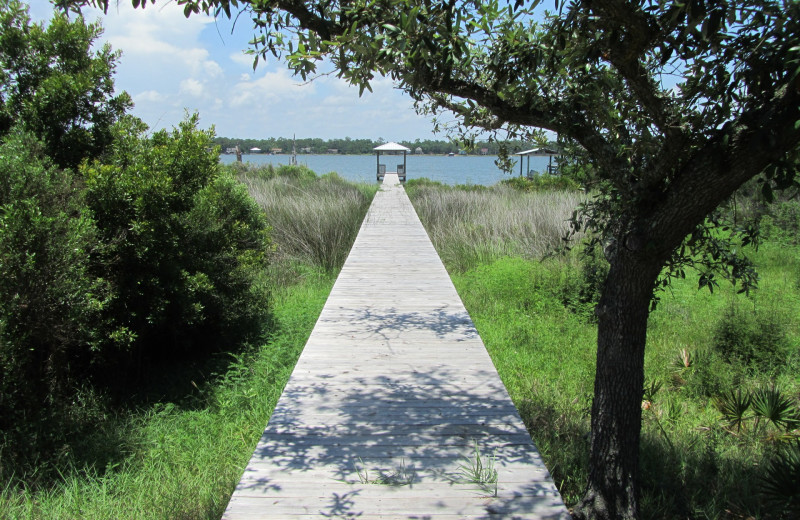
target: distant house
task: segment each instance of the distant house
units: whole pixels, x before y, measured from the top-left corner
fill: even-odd
[[[338,154],[340,150],[332,148],[327,150],[327,153],[332,154]]]
[[[421,147],[417,147],[415,150],[415,154],[423,154],[423,151]]]
[[[258,154],[262,152],[261,148],[253,147],[251,148],[250,148],[249,152],[253,154]]]
[[[305,147],[300,149],[300,153],[304,153],[308,154],[312,153],[312,147]]]
[[[481,148],[480,151],[480,155],[488,155],[488,148]]]
[[[282,152],[282,148],[271,148],[270,152],[273,154],[281,154]]]
[[[227,147],[225,151],[226,154],[235,154],[236,152],[236,147]]]

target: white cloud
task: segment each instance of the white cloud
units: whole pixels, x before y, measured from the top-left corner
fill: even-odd
[[[97,16],[106,29],[100,43],[108,40],[113,48],[123,51],[115,79],[117,89],[135,93],[133,113],[154,128],[168,128],[179,123],[186,109],[198,108],[203,126],[215,125],[219,135],[257,137],[288,135],[323,137],[375,137],[382,135],[396,139],[430,136],[430,124],[414,114],[408,97],[394,89],[390,79],[378,76],[372,83],[374,94],[367,91],[359,98],[357,89],[334,75],[323,75],[309,84],[291,75],[285,64],[276,60],[260,61],[256,71],[252,72],[253,57],[242,52],[253,35],[245,24],[239,23],[233,36],[225,21],[215,27],[212,19],[200,16],[184,17],[182,7],[173,1],[134,10],[129,1],[112,2],[108,15],[86,9],[87,19]],[[320,72],[331,71],[330,63],[320,63]]]
[[[99,10],[94,11],[101,17],[107,39],[112,40],[117,36],[126,34],[139,35],[142,40],[163,39],[172,41],[195,40],[208,24],[215,23],[212,18],[201,16],[193,16],[187,19],[183,13],[183,8],[176,2],[172,1],[159,5],[153,5],[148,2],[146,9],[134,9],[131,2],[113,2],[106,16]]]
[[[296,79],[292,77],[287,69],[279,69],[274,72],[267,72],[263,77],[250,81],[240,81],[233,89],[236,94],[232,97],[230,103],[232,107],[242,107],[250,104],[289,99],[296,99],[312,95],[315,91],[314,83],[302,84]]]
[[[202,97],[205,92],[204,85],[199,81],[192,78],[188,78],[181,81],[180,86],[179,92],[182,94],[187,94],[196,97]]]
[[[254,59],[253,55],[246,54],[242,51],[231,54],[229,55],[230,60],[238,65],[245,67],[250,70],[252,70]],[[260,60],[258,65],[262,67],[266,65],[266,62]]]
[[[135,104],[146,102],[151,102],[155,103],[165,101],[166,97],[157,91],[153,90],[148,90],[132,96]]]

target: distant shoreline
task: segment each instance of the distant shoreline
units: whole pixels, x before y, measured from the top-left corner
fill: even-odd
[[[425,178],[451,185],[468,184],[490,186],[511,177],[520,175],[519,162],[515,161],[511,174],[501,171],[496,164],[497,155],[478,155],[450,156],[438,154],[408,154],[406,158],[407,179]],[[376,182],[377,167],[375,154],[301,154],[296,156],[298,164],[308,167],[320,176],[333,171],[345,179],[357,182]],[[289,164],[292,158],[292,154],[244,154],[241,161],[255,166],[271,164],[275,167]],[[387,165],[387,171],[393,171],[396,165],[403,163],[403,156],[391,156],[381,155],[380,162]],[[531,158],[530,169],[539,172],[546,171],[548,164],[547,158]],[[236,155],[225,154],[220,156],[220,164],[230,164],[236,161]],[[523,166],[527,169],[527,157]]]

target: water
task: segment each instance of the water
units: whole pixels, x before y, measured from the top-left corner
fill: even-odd
[[[465,184],[492,185],[511,176],[497,168],[495,164],[496,156],[458,156],[408,155],[406,160],[407,168],[407,179],[424,177],[450,185]],[[372,155],[304,155],[297,155],[298,164],[305,165],[320,175],[334,171],[344,178],[353,181],[376,182],[376,157]],[[290,163],[291,155],[243,155],[243,161],[258,165],[272,164],[276,166]],[[388,171],[395,171],[397,165],[403,163],[403,156],[389,156],[381,155],[381,163],[386,164]],[[530,161],[530,169],[540,171],[546,170],[548,157],[532,157]],[[221,155],[220,161],[224,164],[235,162],[235,155]],[[519,162],[513,169],[513,175],[519,176]],[[527,168],[527,158],[523,166]]]

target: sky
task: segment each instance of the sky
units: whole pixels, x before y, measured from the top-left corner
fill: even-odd
[[[366,92],[359,98],[358,89],[335,77],[324,76],[304,85],[301,78],[292,76],[285,64],[273,58],[253,69],[253,57],[243,53],[253,33],[250,19],[242,15],[232,33],[230,20],[196,16],[186,19],[178,3],[161,1],[144,9],[133,9],[130,0],[111,0],[107,16],[99,10],[85,9],[84,14],[88,21],[100,20],[104,28],[103,40],[122,52],[115,77],[117,91],[126,90],[136,103],[131,113],[140,118],[153,130],[174,127],[183,119],[186,111],[199,113],[201,127],[208,128],[213,125],[218,136],[245,138],[287,137],[332,139],[345,137],[392,141],[424,139],[447,139],[444,134],[434,134],[431,120],[416,114],[410,97],[393,87],[391,80],[379,77],[373,84],[373,93]],[[52,6],[47,0],[29,0],[33,20],[42,21],[51,18]]]

